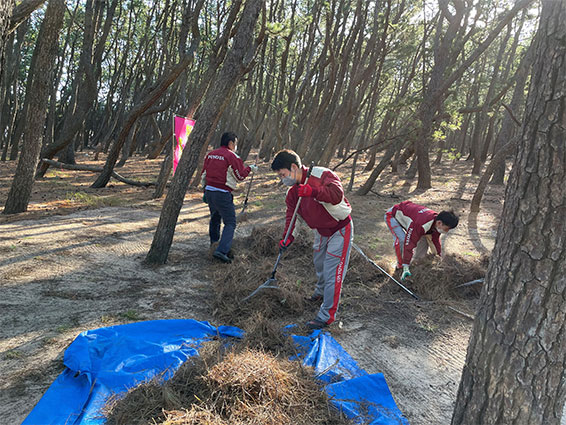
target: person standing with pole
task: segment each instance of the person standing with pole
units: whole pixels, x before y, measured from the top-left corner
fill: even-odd
[[[286,196],[286,224],[283,238],[278,245],[284,250],[294,241],[292,218],[299,199],[302,200],[297,211],[309,227],[314,230],[313,258],[316,274],[318,278],[313,295],[306,300],[313,302],[322,302],[315,319],[307,322],[306,326],[312,329],[319,329],[334,323],[338,309],[343,281],[347,271],[354,231],[351,216],[351,207],[344,195],[344,191],[339,177],[332,171],[323,167],[313,167],[311,175],[307,180],[308,168],[302,165],[300,157],[293,150],[282,150],[276,154],[271,166],[281,179],[282,183],[290,187]]]
[[[238,182],[243,180],[252,172],[257,173],[258,165],[245,166],[240,157],[235,153],[237,149],[237,136],[231,132],[225,132],[221,138],[221,146],[206,155],[200,182],[205,188],[204,198],[209,206],[210,214],[209,233],[211,245],[220,242],[213,253],[213,257],[225,263],[232,263],[231,247],[236,225],[236,217],[232,192],[236,187]],[[224,228],[220,236],[220,229],[222,220],[224,224]]]

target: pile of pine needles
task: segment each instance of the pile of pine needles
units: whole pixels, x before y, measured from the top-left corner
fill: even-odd
[[[481,283],[476,284],[469,286],[462,286],[463,284],[485,277],[488,264],[488,257],[486,256],[480,258],[470,257],[465,257],[455,254],[446,254],[441,257],[437,256],[429,256],[410,268],[413,275],[406,283],[411,289],[422,297],[431,300],[443,300],[473,298],[478,297],[482,287]]]
[[[180,367],[173,377],[165,381],[161,376],[135,387],[122,397],[114,397],[108,402],[106,410],[107,424],[114,425],[162,424],[167,425],[253,425],[314,424],[337,425],[350,423],[330,404],[326,395],[314,380],[312,368],[305,368],[299,362],[286,360],[262,350],[251,349],[243,344],[227,349],[218,340],[204,344],[199,357],[191,358]]]

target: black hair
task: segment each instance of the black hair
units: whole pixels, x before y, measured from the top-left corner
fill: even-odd
[[[235,133],[231,132],[225,132],[221,137],[221,141],[220,146],[228,146],[229,142],[231,141],[235,143],[237,138],[237,136]]]
[[[301,168],[301,160],[297,153],[291,150],[285,149],[278,152],[275,156],[273,161],[271,165],[271,169],[276,172],[282,169],[286,169],[291,170],[291,165],[294,164]]]
[[[452,210],[450,211],[442,211],[437,215],[436,220],[440,220],[441,221],[451,229],[456,228],[459,222],[459,217]]]

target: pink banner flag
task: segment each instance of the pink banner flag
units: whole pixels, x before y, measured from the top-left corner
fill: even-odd
[[[189,136],[195,124],[195,120],[177,116],[174,116],[174,132],[175,140],[173,160],[173,175],[176,169]]]

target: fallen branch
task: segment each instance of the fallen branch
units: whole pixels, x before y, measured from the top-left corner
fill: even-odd
[[[447,306],[449,309],[460,314],[461,315],[471,320],[474,320],[475,318],[475,317],[462,311],[450,306]]]
[[[103,171],[103,167],[92,166],[81,164],[77,164],[73,165],[64,163],[50,159],[42,158],[41,161],[52,166],[59,168],[72,170],[83,171],[97,172],[99,173]],[[155,186],[155,183],[151,182],[141,182],[129,179],[122,176],[114,171],[112,171],[112,176],[117,180],[130,185],[141,187]]]

